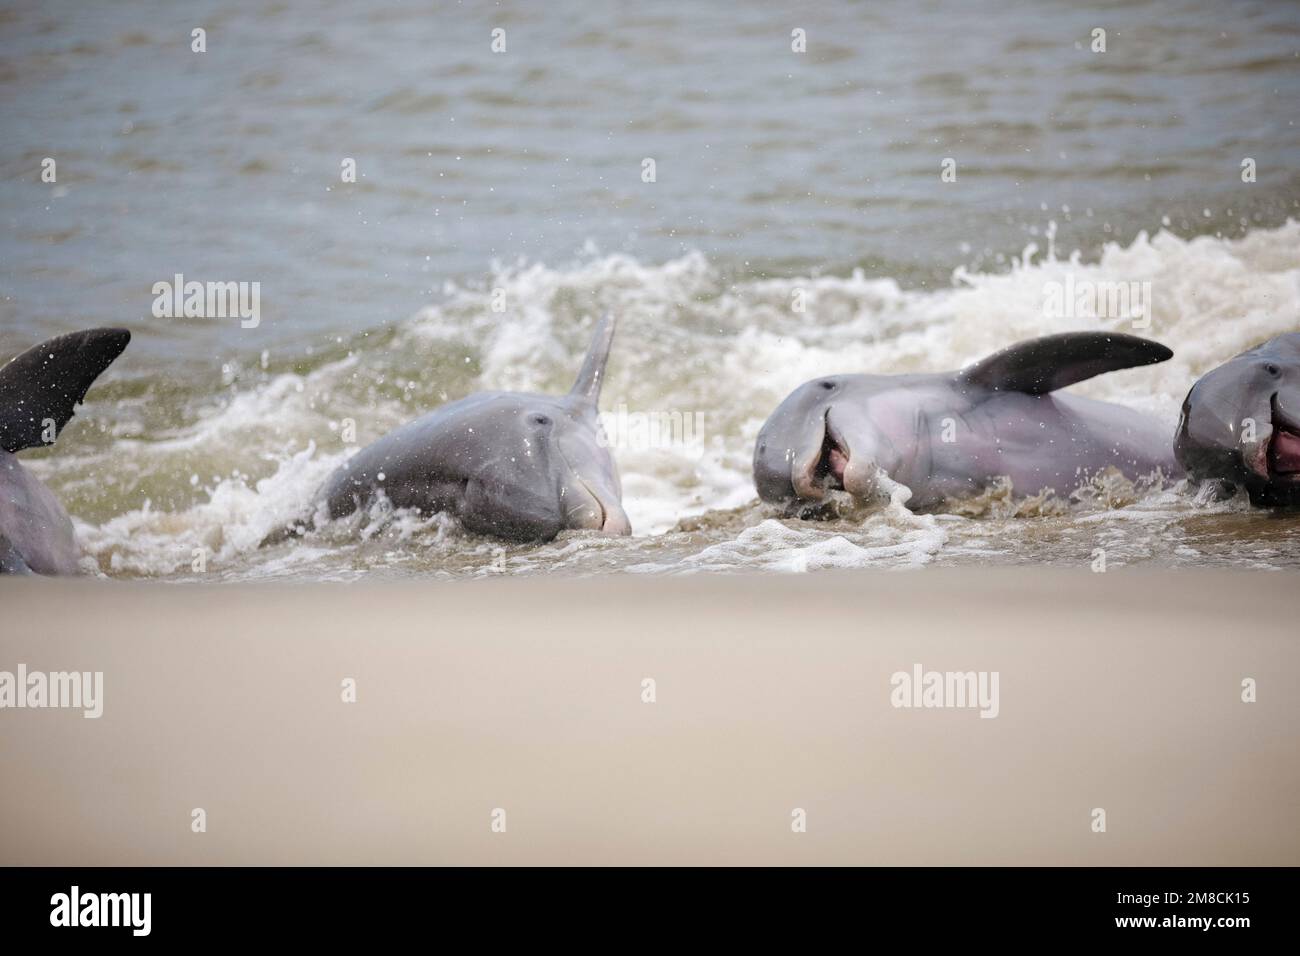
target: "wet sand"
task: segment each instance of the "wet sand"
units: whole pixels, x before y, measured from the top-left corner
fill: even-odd
[[[1300,864],[1300,706],[1293,576],[1277,573],[934,569],[913,573],[501,579],[458,583],[283,587],[187,586],[34,580],[0,582],[0,669],[104,671],[104,716],[91,720],[72,710],[0,710],[0,864],[723,864]],[[976,710],[892,707],[891,675],[919,664],[927,670],[998,672],[998,717],[982,720]],[[1258,680],[1258,702],[1241,702],[1242,679]],[[206,811],[207,832],[191,832],[192,809]],[[356,680],[356,703],[341,701],[343,679]],[[1106,833],[1092,832],[1094,807],[1106,810]],[[791,832],[794,810],[806,811],[806,833]],[[643,702],[643,679],[654,679],[655,702]],[[496,809],[505,810],[505,833],[492,830]]]

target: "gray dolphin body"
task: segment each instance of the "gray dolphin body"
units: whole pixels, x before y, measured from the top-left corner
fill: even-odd
[[[753,463],[754,482],[762,500],[797,507],[821,501],[829,488],[867,499],[881,492],[880,474],[911,489],[910,509],[929,507],[979,491],[1000,475],[1009,477],[1017,495],[1032,495],[1050,488],[1063,495],[1075,489],[1085,476],[1112,465],[1132,479],[1160,470],[1167,476],[1181,475],[1166,429],[1145,415],[1118,405],[1055,391],[1106,371],[1166,361],[1173,353],[1159,343],[1120,333],[1065,333],[1019,343],[959,372],[898,375],[836,375],[807,382],[786,398],[759,431]]]
[[[1246,488],[1251,503],[1258,507],[1287,507],[1300,505],[1300,332],[1282,334],[1239,355],[1201,377],[1186,395],[1175,439],[1175,454],[1192,479]]]
[[[50,444],[62,430],[96,378],[122,353],[131,338],[125,329],[95,329],[61,336],[30,349],[0,369],[0,574],[76,574],[81,554],[69,516],[53,494],[18,462],[16,452]]]
[[[518,541],[548,541],[564,529],[592,529],[611,534],[630,534],[631,528],[621,503],[621,484],[614,460],[601,438],[597,403],[614,332],[613,319],[602,319],[575,385],[565,397],[507,392],[478,393],[448,404],[387,434],[352,457],[328,479],[320,493],[333,519],[369,506],[382,492],[395,507],[453,514],[470,531]]]

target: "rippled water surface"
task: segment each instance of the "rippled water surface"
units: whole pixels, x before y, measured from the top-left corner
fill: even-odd
[[[1152,335],[1176,351],[1172,362],[1094,379],[1076,391],[1138,406],[1174,426],[1181,398],[1199,374],[1269,335],[1300,329],[1300,6],[1274,3],[1146,2],[1079,8],[1069,3],[657,4],[146,3],[0,3],[0,358],[54,333],[104,323],[130,326],[135,339],[54,450],[24,456],[69,506],[93,565],[108,575],[189,578],[196,548],[210,555],[206,578],[349,578],[371,573],[426,576],[622,569],[642,573],[968,563],[1090,563],[1099,548],[1112,564],[1300,566],[1297,518],[1199,502],[1184,488],[1102,480],[1070,499],[1018,503],[996,491],[941,514],[915,515],[897,506],[847,507],[825,522],[787,520],[755,502],[748,464],[758,425],[790,389],[818,373],[948,370],[1026,336],[1099,325],[1098,318],[1045,316],[1044,284],[1075,279],[1152,283]],[[621,541],[571,533],[548,545],[499,547],[436,518],[399,517],[368,529],[332,528],[294,544],[258,549],[262,536],[297,511],[348,452],[339,423],[352,418],[362,444],[444,401],[483,388],[566,390],[600,311],[622,316],[603,407],[701,416],[700,441],[616,449],[636,537]],[[261,325],[243,330],[237,320],[153,318],[151,286],[178,273],[194,279],[261,282]],[[193,28],[207,30],[207,53],[190,52]],[[57,184],[40,181],[44,157],[57,160]],[[343,159],[356,160],[359,182],[340,182]],[[793,29],[807,31],[807,53],[791,52]],[[943,159],[956,160],[956,182],[940,181]],[[505,29],[506,53],[490,51],[494,28]],[[1242,159],[1254,159],[1257,181],[1242,182]],[[1095,28],[1106,29],[1106,52],[1091,51]],[[492,289],[504,290],[506,312],[492,311]],[[642,182],[644,159],[655,160],[656,182]]]

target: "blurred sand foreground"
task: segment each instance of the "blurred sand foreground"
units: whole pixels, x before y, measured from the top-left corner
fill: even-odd
[[[801,576],[536,578],[429,584],[186,587],[103,582],[7,581],[0,584],[0,669],[104,671],[104,715],[96,721],[71,710],[0,709],[0,864],[432,863],[1300,864],[1300,654],[1294,576],[1266,573],[932,569],[916,573],[823,573]],[[974,709],[903,709],[890,706],[892,673],[923,669],[999,672],[999,716],[982,720]],[[1241,681],[1258,680],[1258,702],[1242,703]],[[207,832],[191,832],[192,809],[206,810]],[[357,702],[341,701],[343,679],[356,679]],[[1092,832],[1093,808],[1105,808],[1106,833]],[[806,811],[806,833],[791,832],[795,809]],[[655,703],[643,703],[643,679],[654,679]],[[505,810],[505,832],[492,831],[496,809]]]

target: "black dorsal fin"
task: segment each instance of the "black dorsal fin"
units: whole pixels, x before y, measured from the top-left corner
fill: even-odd
[[[1172,357],[1172,351],[1159,343],[1133,335],[1111,332],[1070,332],[1035,338],[1006,348],[961,371],[957,380],[966,385],[1001,391],[1015,391],[1035,395],[1045,394],[1107,372],[1162,362]]]
[[[0,447],[9,453],[48,444],[48,422],[54,422],[54,438],[60,433],[95,380],[122,352],[131,339],[126,329],[104,328],[66,334],[47,341],[24,352],[0,369]]]

